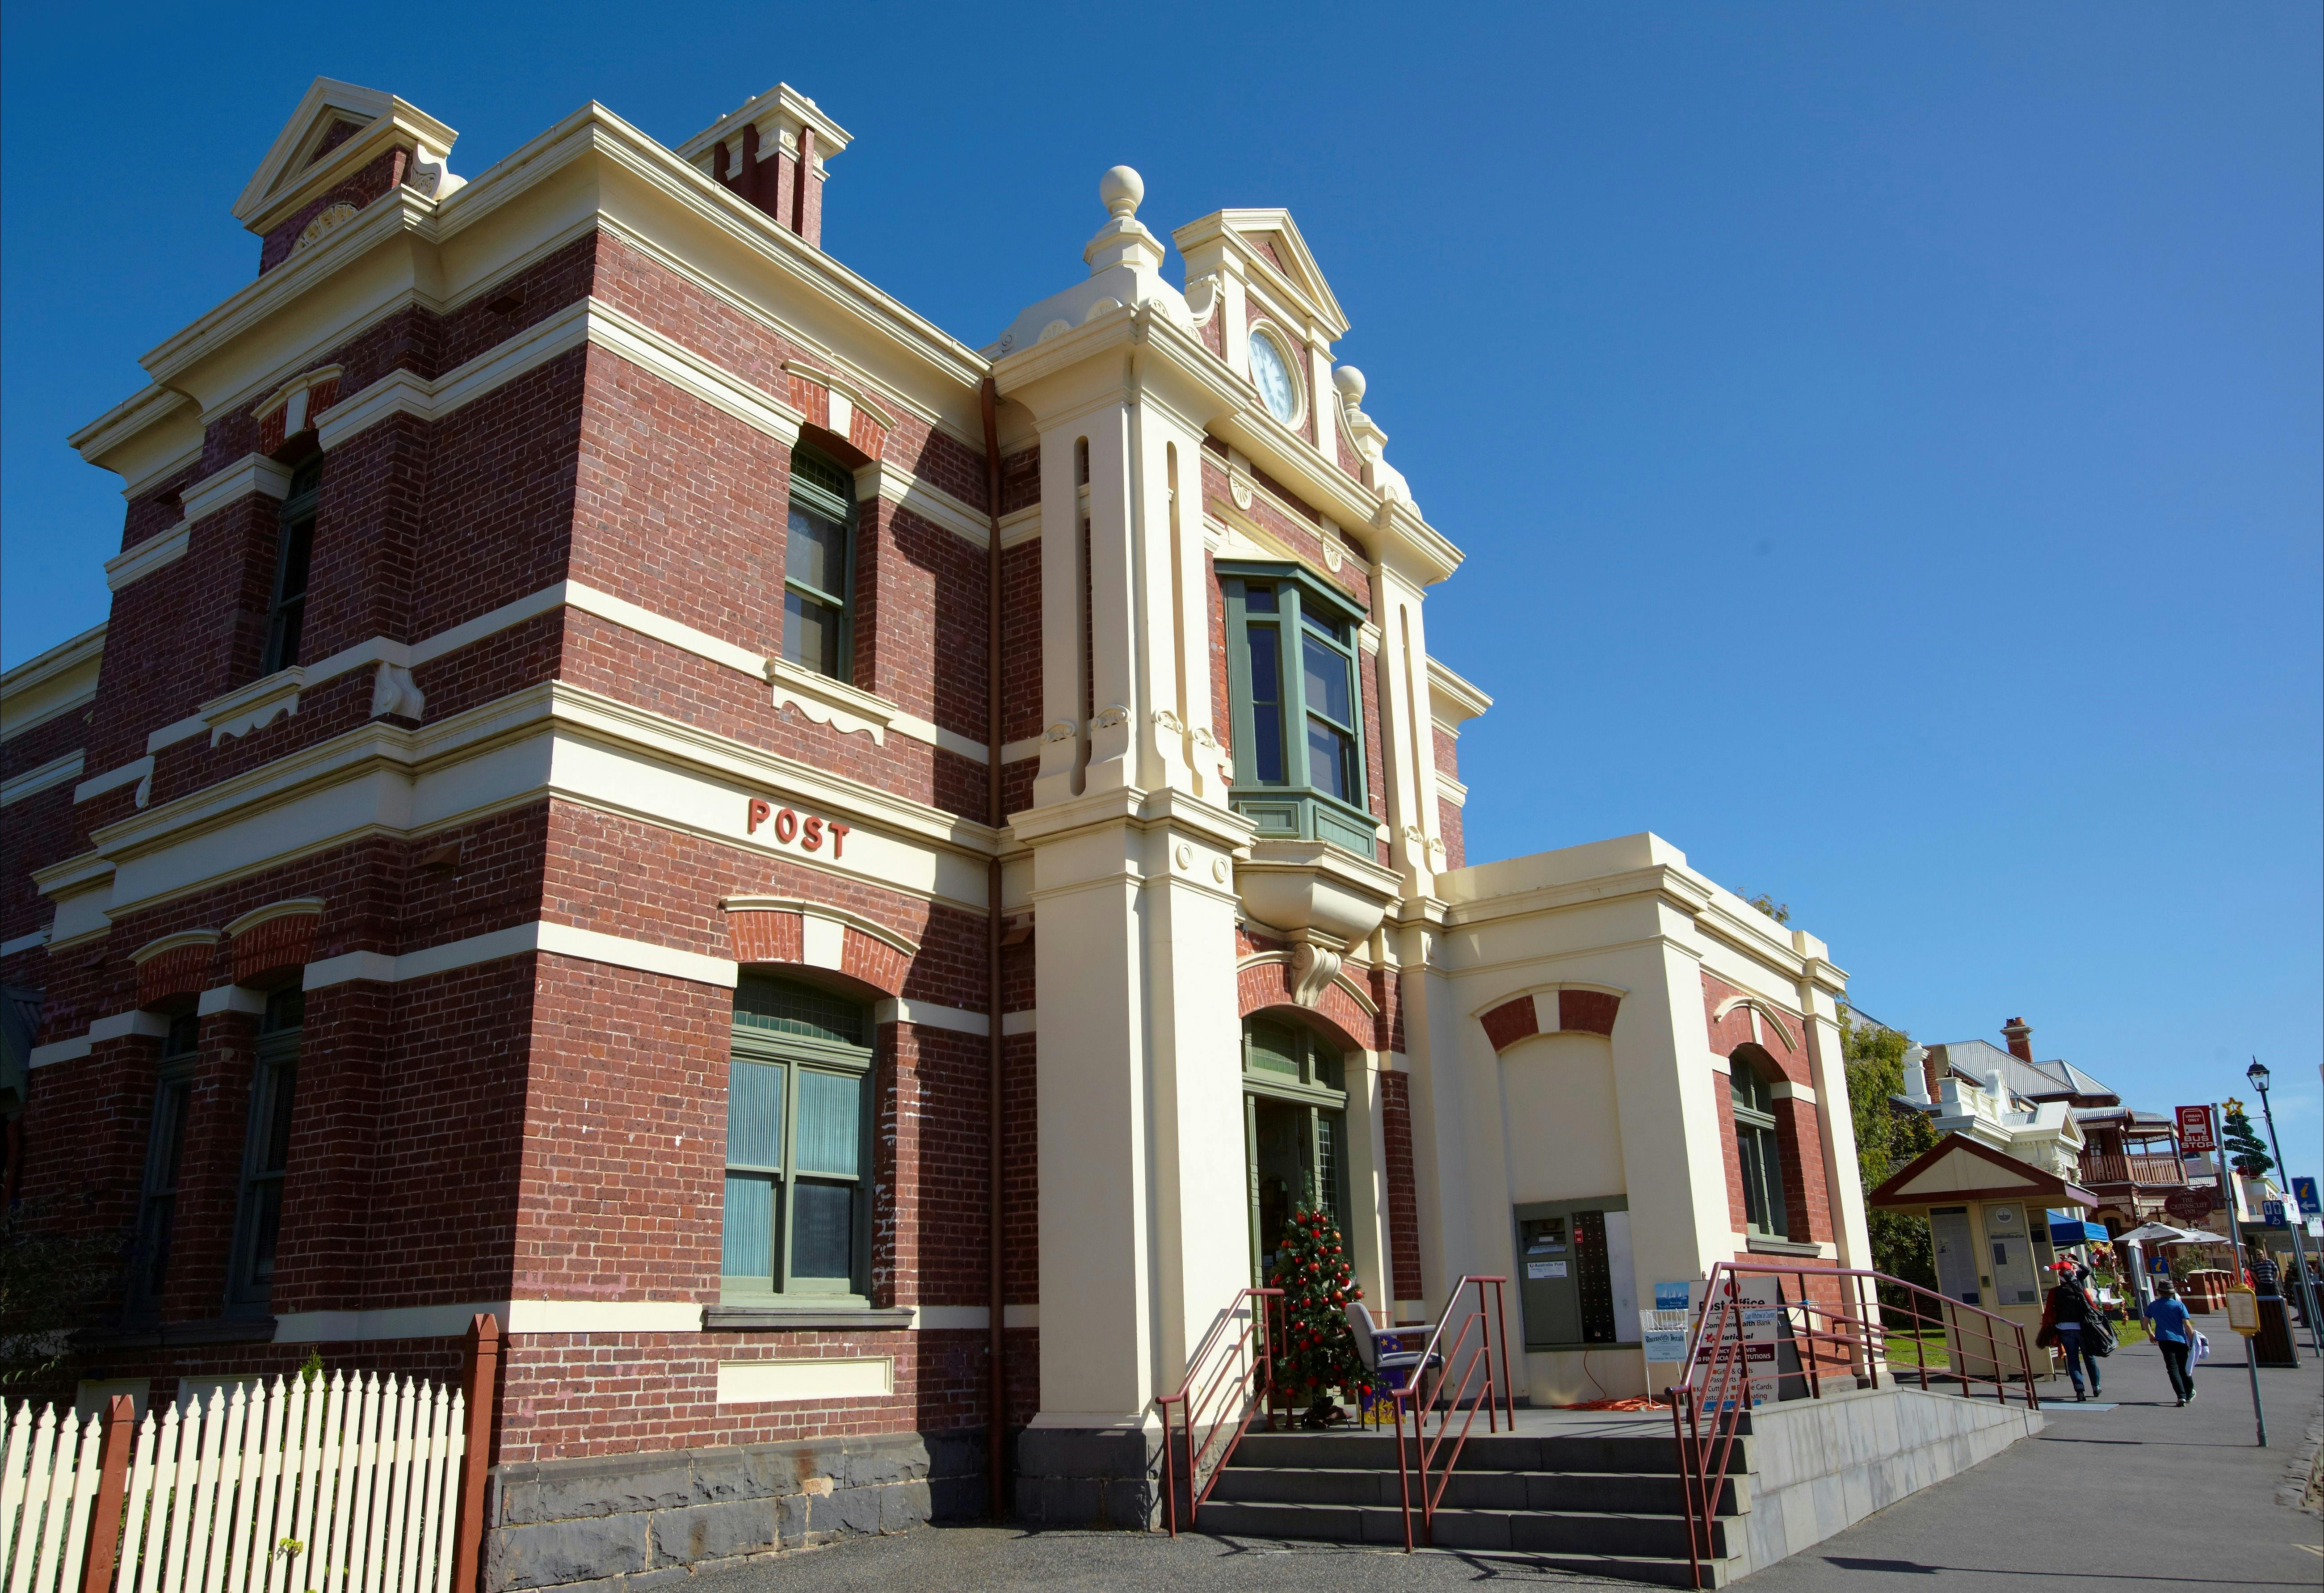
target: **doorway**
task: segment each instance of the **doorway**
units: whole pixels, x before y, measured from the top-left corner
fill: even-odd
[[[1250,1240],[1253,1282],[1264,1286],[1296,1210],[1304,1205],[1319,1206],[1345,1231],[1345,1104],[1343,1058],[1330,1039],[1295,1021],[1253,1018],[1244,1024],[1243,1064],[1247,1167],[1250,1183]]]

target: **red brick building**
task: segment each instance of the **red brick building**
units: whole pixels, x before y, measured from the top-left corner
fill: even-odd
[[[851,135],[781,86],[670,150],[593,104],[467,181],[450,172],[451,129],[394,97],[318,79],[235,207],[260,244],[256,279],[143,358],[151,384],[72,437],[127,497],[108,624],[9,673],[1,732],[10,846],[0,966],[24,1022],[7,1176],[38,1221],[124,1236],[124,1269],[74,1341],[78,1383],[156,1399],[302,1362],[450,1372],[474,1312],[508,1329],[487,1580],[499,1588],[604,1579],[985,1508],[993,1453],[1028,1519],[1145,1521],[1155,1506],[1152,1406],[1303,1199],[1336,1213],[1370,1297],[1408,1316],[1591,1222],[1612,1257],[1595,1295],[1527,1290],[1523,1377],[1535,1399],[1575,1398],[1581,1366],[1643,1389],[1633,1296],[1738,1252],[1866,1262],[1829,960],[1645,836],[1466,867],[1456,739],[1489,701],[1428,654],[1423,598],[1462,556],[1422,515],[1333,345],[1348,323],[1286,211],[1222,210],[1176,231],[1185,284],[1166,281],[1134,172],[1109,172],[1086,275],[977,347],[941,331],[819,249],[826,183]]]

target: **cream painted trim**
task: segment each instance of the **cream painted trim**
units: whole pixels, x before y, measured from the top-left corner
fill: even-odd
[[[564,604],[748,676],[761,678],[768,661],[765,657],[614,595],[576,582],[563,582]]]
[[[1042,533],[1042,505],[1038,502],[1001,517],[1001,547],[1004,551],[1038,539]]]
[[[990,1019],[983,1014],[924,1001],[890,999],[875,1003],[873,1012],[875,1025],[895,1022],[982,1036],[990,1034]]]
[[[150,754],[103,774],[80,782],[75,787],[74,802],[78,804],[131,783],[140,783],[137,806],[143,808],[150,792],[149,782],[154,769],[154,760]]]
[[[85,754],[82,750],[77,750],[0,783],[0,808],[78,778],[83,771]]]
[[[732,989],[737,982],[737,963],[724,959],[545,921],[537,921],[393,956],[365,950],[307,963],[301,988],[312,990],[358,981],[388,983],[403,982],[530,953],[547,953]]]
[[[875,497],[955,535],[980,549],[990,542],[990,520],[982,513],[891,462],[875,461],[865,472],[876,471]]]
[[[322,898],[301,898],[285,899],[256,908],[239,916],[225,926],[225,934],[229,937],[236,937],[251,929],[279,917],[310,915],[318,916],[327,906]]]
[[[894,1359],[890,1357],[841,1359],[818,1358],[718,1363],[715,1396],[721,1405],[785,1403],[857,1397],[885,1397],[894,1393]]]
[[[244,497],[259,493],[279,501],[287,495],[291,471],[263,455],[250,454],[189,487],[180,496],[182,519],[189,527]]]
[[[163,935],[130,953],[130,961],[138,967],[157,956],[189,946],[216,947],[223,937],[217,929],[193,929]]]
[[[1793,1083],[1787,1081],[1780,1081],[1774,1084],[1771,1091],[1772,1100],[1796,1099],[1809,1105],[1818,1104],[1818,1095],[1812,1086]]]
[[[50,939],[51,930],[45,927],[0,943],[0,959],[45,945]]]
[[[116,593],[138,580],[181,558],[189,549],[190,525],[182,520],[178,525],[106,561],[105,566],[107,589]]]
[[[575,802],[916,898],[983,910],[983,869],[1002,834],[933,807],[565,684],[551,681],[415,730],[375,721],[98,830],[92,838],[97,850],[33,871],[36,883],[60,905],[52,945],[106,934],[112,915],[126,915],[374,834],[416,836],[549,797]],[[732,791],[739,821],[743,794],[756,788],[853,820],[874,847],[862,861],[807,857],[700,818],[703,805]],[[625,767],[695,803],[684,818],[632,796],[614,774]]]
[[[147,754],[155,753],[166,747],[201,733],[210,728],[208,721],[197,713],[150,732],[147,741]]]
[[[772,911],[825,917],[857,930],[896,949],[908,958],[918,955],[918,944],[891,929],[853,911],[826,904],[797,898],[757,896],[739,896],[724,898],[720,905],[726,913]]]
[[[95,1045],[115,1039],[134,1036],[157,1038],[166,1036],[171,1020],[165,1016],[138,1008],[94,1020],[81,1036],[32,1048],[28,1058],[28,1067],[35,1068],[89,1054]]]
[[[202,991],[198,1003],[198,1015],[204,1017],[225,1012],[255,1015],[263,1014],[267,1001],[267,992],[236,985],[225,985]]]
[[[1436,774],[1436,785],[1440,798],[1457,807],[1464,807],[1470,789],[1465,784],[1447,775],[1440,769]]]
[[[274,1343],[305,1343],[456,1337],[466,1332],[475,1314],[493,1314],[510,1333],[694,1332],[701,1330],[703,1307],[691,1302],[530,1299],[489,1301],[368,1311],[335,1311],[291,1313],[278,1317]]]
[[[1783,1037],[1787,1047],[1796,1053],[1804,1053],[1803,1044],[1786,1020],[1787,1015],[1782,1013],[1765,999],[1747,993],[1726,998],[1714,1008],[1710,1020],[1714,1023],[1721,1020],[1738,1007],[1748,1007],[1757,1021],[1772,1024]]]
[[[1002,1033],[1005,1037],[1038,1032],[1038,1008],[1003,1013],[1002,1017]]]
[[[1004,743],[1001,752],[1003,764],[1036,758],[1039,755],[1044,738],[1035,736]]]

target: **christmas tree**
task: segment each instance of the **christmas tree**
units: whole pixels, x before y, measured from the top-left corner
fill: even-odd
[[[2224,1142],[2236,1172],[2246,1178],[2261,1178],[2274,1166],[2274,1163],[2238,1103],[2230,1101],[2226,1108]]]
[[[1269,1285],[1282,1290],[1281,1331],[1272,1373],[1278,1387],[1292,1399],[1307,1399],[1306,1423],[1318,1426],[1338,1418],[1332,1390],[1360,1391],[1370,1386],[1345,1313],[1348,1303],[1362,1299],[1361,1288],[1352,1282],[1342,1236],[1327,1212],[1305,1205],[1295,1208],[1269,1275]]]

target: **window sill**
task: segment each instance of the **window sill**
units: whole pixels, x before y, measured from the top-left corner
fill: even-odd
[[[747,1305],[727,1303],[706,1308],[704,1325],[706,1331],[781,1331],[835,1330],[905,1331],[912,1325],[914,1312],[908,1307]]]
[[[768,657],[763,667],[774,707],[794,706],[813,722],[826,725],[842,734],[865,733],[883,748],[889,730],[906,716],[900,708],[855,686],[779,657]]]
[[[1751,1236],[1747,1238],[1747,1250],[1751,1253],[1821,1258],[1823,1254],[1822,1245],[1812,1242],[1803,1242],[1758,1236]]]

